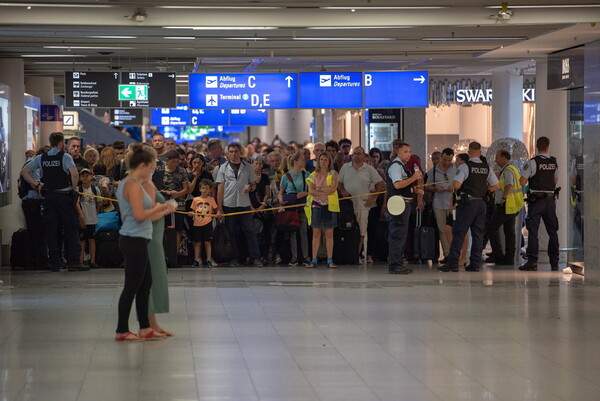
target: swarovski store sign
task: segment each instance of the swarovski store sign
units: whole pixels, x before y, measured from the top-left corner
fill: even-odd
[[[429,97],[430,101],[430,105],[437,106],[455,104],[491,104],[493,97],[493,93],[492,82],[484,78],[477,80],[473,80],[469,78],[457,79],[455,80],[430,78],[430,93]],[[529,81],[529,78],[524,80],[521,102],[535,102],[535,81]]]

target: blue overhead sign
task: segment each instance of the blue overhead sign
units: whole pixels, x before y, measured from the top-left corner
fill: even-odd
[[[425,71],[403,71],[399,72],[364,72],[364,108],[391,108],[414,107],[428,107],[428,73]]]
[[[298,74],[189,74],[189,96],[191,109],[207,109],[211,108],[226,109],[285,109],[298,107]]]
[[[164,108],[155,109],[151,109],[151,125],[156,126],[186,126],[190,125],[190,115],[189,106],[184,104],[179,104],[176,109]]]
[[[299,108],[362,108],[362,73],[351,72],[349,73],[332,73],[323,72],[319,73],[300,73],[300,104]]]
[[[210,126],[215,125],[220,126],[229,124],[229,115],[228,110],[218,109],[211,109],[207,110],[199,109],[191,109],[191,126]]]
[[[240,110],[236,109],[231,109],[229,116],[229,124],[235,126],[264,126],[268,125],[268,111],[264,109],[250,110],[242,109]]]

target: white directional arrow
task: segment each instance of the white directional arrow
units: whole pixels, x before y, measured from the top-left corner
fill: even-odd
[[[172,74],[167,77],[171,78],[175,78],[175,76],[176,75]]]
[[[116,79],[118,78],[118,73],[114,73],[115,80]]]
[[[293,77],[289,76],[288,75],[285,79],[287,82],[287,87],[289,88],[291,87],[291,83],[294,79]]]
[[[425,79],[423,75],[422,75],[418,78],[413,78],[413,81],[420,82],[422,85],[425,81]]]
[[[121,93],[124,97],[129,98],[132,93],[130,88],[128,87],[127,87],[121,91]]]

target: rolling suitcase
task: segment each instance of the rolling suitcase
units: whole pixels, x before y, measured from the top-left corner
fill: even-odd
[[[436,227],[422,226],[422,213],[417,210],[416,219],[416,225],[414,233],[414,244],[413,246],[414,258],[423,261],[432,260],[436,260],[436,246],[437,244],[435,234]]]
[[[358,247],[360,239],[360,231],[357,225],[355,223],[352,228],[346,230],[342,230],[337,227],[334,230],[333,261],[338,265],[351,265],[359,263],[359,251]]]
[[[119,238],[119,232],[115,230],[104,230],[96,233],[96,262],[100,267],[107,268],[118,268],[122,266],[124,260],[118,244]]]

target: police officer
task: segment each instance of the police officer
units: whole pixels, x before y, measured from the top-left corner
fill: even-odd
[[[530,192],[528,196],[528,215],[526,219],[526,226],[528,230],[527,262],[518,269],[525,271],[536,271],[538,256],[538,231],[541,218],[543,220],[549,237],[548,252],[552,271],[558,271],[559,256],[558,221],[556,213],[555,196],[556,183],[558,182],[558,167],[556,158],[549,156],[548,151],[550,142],[547,137],[539,137],[536,142],[538,152],[534,158],[530,159],[524,167],[520,181],[523,186],[529,181]]]
[[[393,215],[386,211],[386,217],[389,224],[389,244],[388,267],[390,274],[408,274],[412,273],[412,269],[403,266],[403,255],[408,233],[409,221],[411,213],[411,202],[413,198],[413,186],[422,176],[421,170],[417,170],[412,174],[406,165],[411,157],[411,146],[403,142],[397,146],[396,154],[397,156],[390,165],[386,174],[386,181],[388,197],[395,196],[401,196],[405,201],[405,210],[399,215]],[[415,193],[422,193],[423,189],[415,189]],[[395,145],[400,140],[395,140]]]
[[[487,232],[492,248],[492,253],[490,257],[486,259],[486,263],[494,263],[498,265],[513,265],[514,261],[516,245],[515,224],[516,217],[524,205],[524,200],[522,188],[520,184],[520,174],[518,170],[514,165],[510,164],[511,155],[508,151],[503,149],[496,152],[495,159],[497,164],[502,169],[499,176],[500,180],[500,187],[496,192],[494,213],[488,224]],[[503,227],[505,242],[505,249],[503,253],[498,230],[500,227]]]
[[[49,252],[49,257],[52,271],[60,271],[60,252],[58,243],[59,229],[62,225],[68,271],[87,270],[90,269],[79,265],[80,248],[79,235],[79,216],[76,208],[77,196],[76,190],[79,179],[79,175],[72,157],[64,151],[65,144],[62,132],[55,132],[50,134],[49,140],[52,147],[47,153],[37,156],[22,169],[21,173],[27,182],[45,198],[43,206],[43,216]],[[41,168],[41,180],[36,180],[30,173]]]
[[[459,269],[458,260],[460,256],[463,240],[469,229],[471,229],[472,241],[470,259],[470,263],[464,270],[469,271],[479,271],[480,267],[486,216],[486,204],[483,198],[488,191],[493,191],[499,188],[498,179],[487,163],[481,160],[481,145],[477,142],[470,142],[468,150],[469,160],[459,166],[453,184],[459,197],[459,201],[456,211],[456,220],[452,226],[452,232],[453,236],[447,264],[439,266],[438,270],[445,272],[452,271],[457,272]]]

